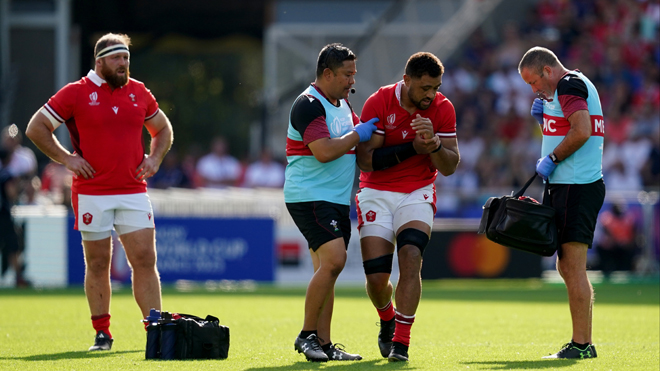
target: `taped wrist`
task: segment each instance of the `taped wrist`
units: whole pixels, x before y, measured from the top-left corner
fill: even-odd
[[[387,169],[417,154],[411,142],[406,143],[394,146],[377,148],[373,151],[372,158],[372,167],[374,171]]]

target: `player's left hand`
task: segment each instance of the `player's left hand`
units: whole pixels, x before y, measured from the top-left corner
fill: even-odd
[[[136,170],[137,174],[135,179],[143,180],[148,178],[156,174],[159,169],[160,163],[156,158],[146,155],[143,160]]]
[[[433,139],[434,135],[434,131],[433,124],[429,118],[423,117],[419,114],[411,121],[411,126],[414,131],[425,139]]]
[[[537,160],[536,169],[536,173],[545,181],[547,181],[550,174],[554,171],[557,166],[550,158],[550,155],[544,157]]]

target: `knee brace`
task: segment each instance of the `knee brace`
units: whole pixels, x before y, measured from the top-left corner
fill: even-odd
[[[413,245],[419,248],[422,254],[429,241],[429,236],[425,233],[417,229],[411,228],[407,228],[398,234],[397,239],[397,252],[402,247],[406,245]]]
[[[368,260],[363,262],[364,272],[365,270],[365,275],[368,275],[376,273],[386,273],[390,274],[392,269],[393,254],[388,254],[377,258]]]

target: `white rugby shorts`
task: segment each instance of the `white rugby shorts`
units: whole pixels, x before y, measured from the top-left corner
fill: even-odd
[[[371,236],[379,236],[394,244],[396,238],[395,233],[401,226],[411,221],[422,221],[432,228],[435,214],[435,191],[433,183],[409,193],[376,190],[369,188],[362,188],[357,195],[358,228],[360,232],[360,238]]]
[[[146,228],[154,228],[154,217],[151,203],[147,193],[128,194],[120,195],[83,195],[74,193],[72,196],[72,201],[75,217],[75,229],[84,232],[101,232],[112,231],[114,226],[122,226],[126,230],[136,230]]]

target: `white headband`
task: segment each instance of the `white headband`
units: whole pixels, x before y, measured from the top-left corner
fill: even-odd
[[[107,47],[98,52],[96,56],[97,61],[100,57],[101,58],[119,53],[128,53],[129,59],[130,57],[130,53],[127,45],[121,44],[115,44]]]

